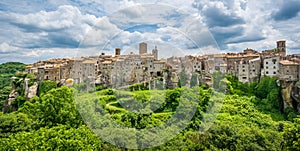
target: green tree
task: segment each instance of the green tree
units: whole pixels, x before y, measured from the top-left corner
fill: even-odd
[[[294,123],[291,125],[285,128],[283,136],[284,136],[284,149],[294,151],[300,150],[300,119],[299,117],[294,119]]]
[[[39,98],[33,98],[35,99],[35,103],[26,102],[20,110],[20,112],[26,113],[27,114],[31,117],[37,120],[39,124],[39,126],[43,127],[46,126],[51,127],[56,126],[60,124],[66,125],[74,127],[77,127],[83,124],[82,121],[81,117],[76,108],[74,100],[74,95],[71,89],[71,88],[63,86],[64,87],[56,88],[58,89],[53,89],[43,95]]]
[[[43,81],[39,84],[37,93],[38,95],[39,96],[40,96],[45,93],[51,90],[52,89],[58,88],[57,87],[57,85],[55,81],[45,80],[47,81]]]
[[[33,120],[29,118],[26,114],[22,113],[16,113],[16,112],[8,114],[2,114],[0,111],[0,138],[3,137],[7,137],[13,134],[24,131],[29,131],[33,129],[34,129],[35,125]]]
[[[49,129],[45,128],[42,128],[36,131],[26,132],[22,132],[15,135],[12,135],[8,138],[0,139],[0,150],[71,150],[69,151],[78,150],[101,150],[101,145],[102,143],[100,139],[85,126],[81,126],[78,128],[72,128],[62,125],[60,125]]]

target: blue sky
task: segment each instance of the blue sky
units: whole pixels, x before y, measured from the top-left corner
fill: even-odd
[[[123,53],[136,52],[138,43],[144,41],[149,43],[149,51],[156,45],[160,51],[160,57],[168,57],[174,54],[184,55],[188,54],[197,55],[208,53],[227,52],[239,52],[247,48],[252,48],[259,51],[276,47],[276,40],[287,40],[287,53],[300,53],[300,0],[285,0],[267,0],[263,1],[257,0],[229,0],[225,1],[211,0],[180,0],[176,1],[170,0],[111,0],[107,1],[101,0],[7,0],[1,0],[0,5],[0,63],[11,61],[18,61],[26,63],[32,63],[41,60],[52,58],[70,57],[99,54],[103,51],[112,54],[115,47],[121,47]]]

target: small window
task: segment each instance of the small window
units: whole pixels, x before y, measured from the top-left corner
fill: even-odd
[[[268,62],[265,63],[268,64]]]
[[[243,77],[243,79],[247,79],[247,77]]]
[[[275,69],[276,69],[276,66],[272,67]]]
[[[276,74],[276,72],[273,72],[273,74]]]
[[[268,66],[266,66],[266,69],[268,69]]]
[[[266,73],[267,74],[269,74],[268,70]]]
[[[242,71],[245,72],[244,68]]]
[[[290,70],[285,71],[288,73],[289,71]]]

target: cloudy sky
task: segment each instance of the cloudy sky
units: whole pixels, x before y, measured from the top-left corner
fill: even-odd
[[[259,0],[227,0],[221,1],[215,0],[111,0],[23,0],[0,0],[0,63],[11,61],[18,61],[26,63],[32,63],[41,60],[52,58],[72,57],[90,55],[97,55],[103,52],[113,54],[115,47],[121,47],[123,55],[130,52],[137,52],[138,43],[147,42],[149,51],[156,45],[160,51],[160,57],[167,57],[173,55],[184,55],[188,54],[197,55],[220,52],[238,52],[250,48],[260,51],[276,47],[276,40],[287,40],[287,53],[300,53],[300,0],[267,0],[263,1]]]

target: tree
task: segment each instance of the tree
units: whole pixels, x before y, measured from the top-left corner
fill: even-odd
[[[27,114],[31,117],[37,120],[40,127],[42,127],[46,126],[51,127],[56,126],[60,124],[67,125],[73,127],[77,127],[83,124],[81,117],[76,108],[74,100],[74,95],[70,87],[63,86],[63,87],[55,89],[53,89],[43,95],[39,98],[35,98],[35,103],[26,102],[22,108],[19,111]]]
[[[38,96],[40,96],[45,93],[55,88],[57,88],[57,85],[55,81],[45,80],[47,81],[43,81],[39,84],[38,89],[38,93],[37,91]]]
[[[284,149],[289,150],[294,150],[292,151],[300,150],[300,119],[299,117],[294,119],[294,123],[291,125],[285,128],[283,136],[284,136]]]
[[[35,125],[33,120],[29,118],[26,114],[22,113],[18,113],[14,112],[15,113],[5,114],[1,114],[0,112],[0,138],[3,137],[7,137],[13,134],[24,131],[28,131],[33,130]]]
[[[0,145],[0,150],[71,150],[69,151],[78,150],[101,150],[101,145],[102,143],[100,139],[85,126],[81,126],[78,128],[69,128],[68,126],[60,125],[49,129],[45,128],[42,128],[36,131],[28,132],[22,132],[15,135],[12,135],[8,138],[0,139],[0,144],[6,144],[4,145]]]

